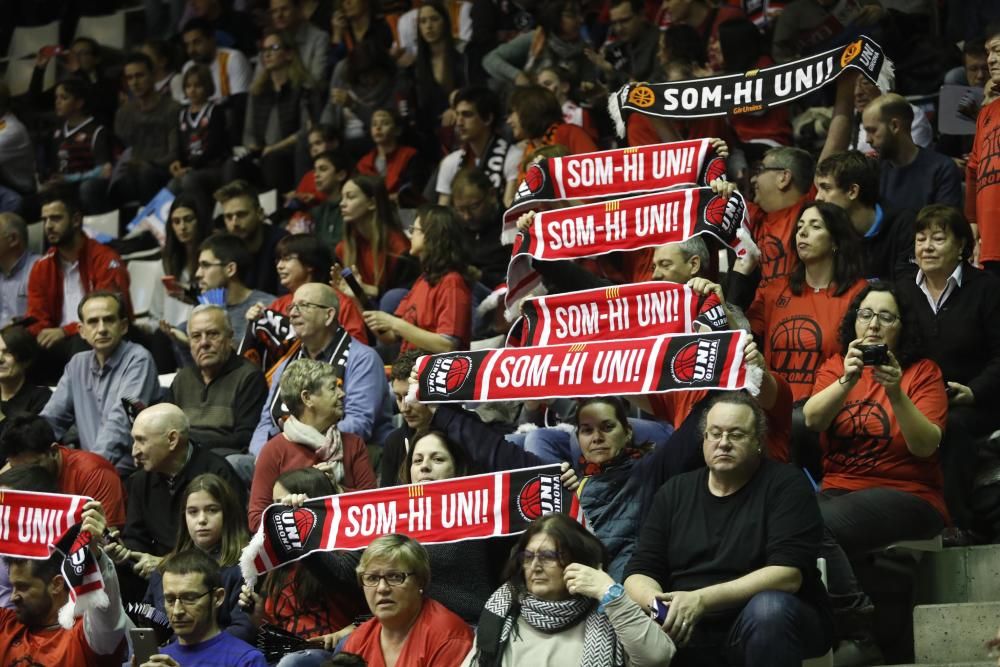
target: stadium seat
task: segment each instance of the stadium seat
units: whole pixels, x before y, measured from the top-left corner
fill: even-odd
[[[133,310],[136,317],[140,317],[148,313],[154,290],[158,287],[163,274],[162,263],[159,259],[156,260],[135,260],[126,263],[130,278],[130,285],[129,289]]]
[[[115,238],[119,238],[119,212],[117,209],[107,213],[89,216],[84,216],[83,223],[85,233],[93,238],[101,234]]]
[[[34,71],[35,58],[20,58],[9,61],[7,66],[6,79],[11,95],[16,96],[27,94]],[[55,62],[51,60],[46,68],[43,80],[43,91],[51,90],[55,85]]]
[[[81,16],[76,28],[75,37],[89,37],[97,41],[103,47],[124,50],[125,46],[125,14],[123,10],[113,14],[98,16]]]
[[[14,29],[6,56],[12,60],[28,56],[35,56],[42,47],[59,44],[59,23],[56,21],[45,25],[30,27],[19,26]]]
[[[259,203],[265,214],[269,216],[277,210],[278,200],[278,195],[277,190],[272,189],[259,195]]]
[[[28,249],[32,252],[40,254],[44,252],[44,242],[45,238],[44,231],[44,224],[40,221],[27,225],[28,239]]]

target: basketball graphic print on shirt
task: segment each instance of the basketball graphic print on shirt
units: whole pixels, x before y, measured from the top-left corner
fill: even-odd
[[[890,418],[885,408],[876,401],[852,401],[844,405],[834,418],[827,432],[828,440],[827,456],[835,469],[859,473],[875,469],[888,451],[891,440]]]
[[[784,242],[779,238],[770,234],[764,234],[757,241],[761,256],[761,278],[762,284],[790,273],[789,265],[790,257]]]
[[[811,386],[815,380],[816,370],[820,364],[823,346],[823,332],[816,320],[804,315],[796,315],[782,320],[771,330],[769,345],[770,356],[769,363],[772,370],[780,375],[790,384],[805,384]]]
[[[977,193],[988,187],[1000,183],[1000,124],[989,127],[991,118],[987,118],[983,127],[989,131],[983,145],[984,150],[979,161],[975,186]]]

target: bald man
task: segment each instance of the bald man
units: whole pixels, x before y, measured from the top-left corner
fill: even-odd
[[[137,417],[131,431],[133,440],[132,455],[138,470],[129,478],[126,524],[121,540],[129,550],[157,556],[166,555],[175,545],[180,499],[188,483],[200,474],[212,473],[221,477],[237,494],[242,506],[246,506],[247,487],[226,460],[209,450],[191,443],[189,439],[190,425],[187,416],[175,404],[163,403],[144,409]]]
[[[865,109],[862,115],[862,126],[872,147],[877,151],[880,161],[880,204],[894,210],[907,209],[918,210],[929,204],[941,204],[957,207],[962,205],[961,174],[951,159],[935,151],[917,146],[910,135],[914,116],[913,108],[906,99],[894,92],[877,97]]]

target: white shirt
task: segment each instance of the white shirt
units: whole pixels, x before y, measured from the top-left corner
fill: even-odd
[[[252,70],[246,56],[241,52],[235,49],[217,47],[216,56],[210,67],[216,91],[210,100],[217,103],[223,101],[232,95],[247,93],[252,81]],[[184,66],[182,72],[186,71],[196,63],[190,59]]]
[[[451,185],[457,173],[462,166],[463,149],[459,149],[448,154],[440,163],[436,185],[437,194],[450,195],[452,191]],[[518,170],[524,153],[524,145],[521,141],[509,146],[505,156],[503,168],[503,177],[506,182],[517,179]],[[475,163],[477,167],[480,162],[480,156],[476,156]],[[502,193],[502,185],[497,189]]]
[[[79,267],[79,261],[68,264],[60,259],[63,272],[63,298],[61,327],[78,321],[77,307],[84,296],[83,292]]]
[[[926,297],[933,312],[937,314],[945,302],[955,290],[961,287],[963,272],[962,274],[963,265],[960,261],[956,268],[948,278],[945,287],[936,302],[927,285],[926,277],[923,271],[919,270],[916,277],[916,281],[919,288]]]

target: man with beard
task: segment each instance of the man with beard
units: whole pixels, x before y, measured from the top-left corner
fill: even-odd
[[[179,406],[189,418],[192,440],[226,458],[248,485],[252,479],[253,459],[246,452],[268,391],[267,385],[260,368],[235,352],[232,329],[226,311],[220,306],[205,304],[196,307],[189,316],[187,334],[195,365],[182,368],[175,377],[166,400]]]
[[[218,189],[213,195],[222,208],[224,221],[227,231],[242,240],[251,254],[252,265],[248,264],[244,282],[248,287],[272,294],[278,294],[279,286],[275,268],[276,262],[275,250],[278,242],[289,233],[283,228],[269,223],[266,215],[260,205],[257,190],[245,180],[235,180]]]
[[[496,192],[501,192],[509,181],[516,179],[524,149],[518,145],[513,145],[497,133],[495,128],[499,106],[499,101],[495,93],[485,87],[467,87],[457,92],[452,103],[456,115],[455,127],[457,135],[462,142],[462,147],[446,156],[440,163],[436,186],[439,205],[449,205],[452,194],[452,183],[458,171],[464,167],[474,167],[485,173]]]
[[[127,312],[131,309],[127,299],[129,294],[129,275],[121,258],[114,250],[87,237],[82,230],[82,213],[79,202],[71,193],[54,190],[41,198],[41,216],[44,230],[50,249],[32,268],[28,280],[27,317],[29,330],[47,352],[36,366],[39,383],[55,384],[71,354],[88,349],[78,336],[79,325],[77,310],[83,298],[94,290],[106,290],[122,294]]]
[[[491,290],[505,281],[511,254],[511,246],[503,246],[500,241],[502,214],[497,197],[497,192],[486,173],[474,167],[465,167],[457,173],[451,186],[452,208],[461,222],[470,254],[469,260],[471,265],[480,271],[479,282]]]
[[[935,151],[917,146],[911,136],[911,125],[913,121],[913,111],[906,99],[894,92],[876,98],[862,113],[862,125],[873,148],[878,152],[881,168],[879,195],[880,201],[889,208],[918,210],[929,204],[941,204],[957,207],[962,205],[962,187],[960,173],[951,159]]]
[[[206,19],[196,17],[188,21],[182,29],[182,39],[187,54],[190,59],[184,64],[183,73],[196,64],[204,64],[210,68],[215,86],[215,92],[211,100],[227,109],[227,119],[231,137],[239,139],[242,135],[247,96],[252,80],[252,69],[245,55],[240,50],[218,46],[216,40],[216,35],[210,23]]]
[[[69,591],[61,573],[65,555],[58,552],[46,560],[6,558],[12,590],[11,599],[13,609],[0,609],[0,665],[45,665],[120,664],[124,656],[116,655],[123,644],[128,619],[123,609],[114,567],[99,546],[99,538],[90,542],[89,548],[99,564],[109,602],[104,608],[94,607],[85,611],[83,617],[76,619],[71,629],[61,627],[58,616],[60,608],[69,601]],[[98,538],[105,532],[107,526],[101,503],[91,500],[84,506],[81,529]]]

